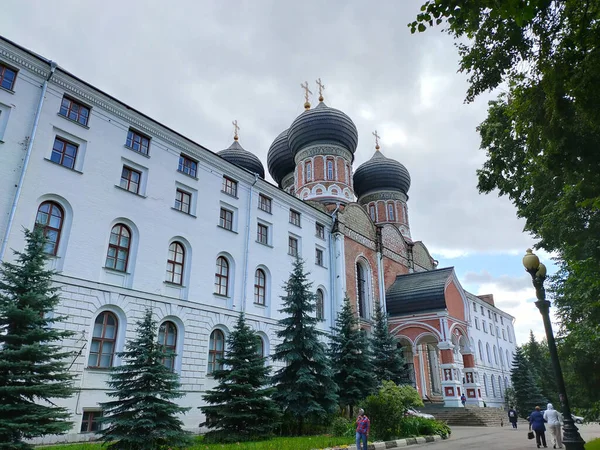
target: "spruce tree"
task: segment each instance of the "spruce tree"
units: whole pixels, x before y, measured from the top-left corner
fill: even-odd
[[[46,241],[40,229],[36,229],[32,232],[25,230],[26,247],[24,252],[15,252],[16,263],[3,262],[0,271],[0,450],[33,448],[22,440],[48,435],[66,433],[72,426],[67,409],[55,405],[51,400],[73,396],[72,377],[68,370],[68,358],[75,356],[62,348],[61,341],[71,336],[70,332],[58,329],[53,325],[65,320],[65,316],[51,314],[59,303],[58,288],[52,286],[53,272],[44,268],[48,256],[43,252]]]
[[[178,415],[187,412],[189,408],[180,407],[170,400],[182,397],[178,375],[164,364],[165,358],[174,355],[166,350],[157,340],[157,324],[152,318],[152,311],[147,309],[142,320],[138,321],[135,338],[127,342],[125,351],[117,354],[123,361],[123,365],[112,368],[108,385],[114,390],[106,393],[117,400],[101,403],[104,414],[101,422],[108,425],[99,432],[102,441],[109,442],[110,449],[137,450],[152,450],[162,448],[183,448],[191,443],[191,435],[182,429],[183,424]]]
[[[234,442],[269,437],[279,424],[280,412],[276,403],[271,398],[275,388],[268,387],[270,367],[265,364],[265,358],[258,354],[257,350],[260,343],[260,337],[246,323],[244,313],[240,313],[235,329],[228,338],[225,356],[221,361],[224,368],[213,372],[213,376],[219,383],[216,387],[205,394],[204,400],[212,406],[200,407],[208,419],[204,424],[210,429],[215,429],[206,434],[207,441]]]
[[[378,387],[382,385],[384,381],[392,381],[397,385],[408,383],[409,379],[408,371],[405,367],[405,363],[401,348],[398,347],[398,342],[389,332],[387,316],[383,311],[381,307],[376,307],[375,320],[373,335],[371,340],[374,374],[376,378]]]
[[[364,331],[360,329],[358,320],[351,306],[350,299],[346,296],[342,310],[338,314],[330,341],[329,353],[333,372],[333,378],[339,389],[339,403],[342,408],[350,407],[350,415],[352,418],[354,406],[371,394],[375,392],[377,387],[372,365],[368,339],[366,337]]]
[[[552,366],[548,346],[546,341],[537,342],[531,329],[530,332],[530,337],[527,343],[523,345],[523,351],[529,362],[535,379],[540,389],[543,396],[555,404],[559,404],[556,380]]]
[[[330,413],[335,411],[338,399],[337,390],[328,361],[324,344],[320,340],[323,334],[316,329],[317,320],[313,313],[316,308],[315,294],[311,292],[312,283],[308,281],[303,262],[299,258],[294,262],[292,272],[284,287],[286,295],[282,296],[283,309],[279,311],[287,315],[278,322],[282,329],[276,333],[283,340],[276,347],[272,357],[274,361],[283,361],[286,365],[275,373],[272,380],[276,387],[274,398],[284,412],[296,422],[298,433],[302,432],[305,420],[315,422],[323,419]]]
[[[513,360],[511,371],[511,379],[516,401],[516,406],[518,414],[525,418],[538,406],[542,407],[546,404],[546,400],[543,396],[533,374],[528,361],[523,351],[522,347],[518,347]]]

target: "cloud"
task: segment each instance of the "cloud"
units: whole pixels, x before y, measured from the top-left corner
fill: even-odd
[[[494,276],[487,271],[485,270],[478,273],[472,272],[468,272],[463,276],[462,281],[468,284],[492,284],[503,291],[510,292],[519,292],[526,289],[531,289],[531,277],[527,274],[518,277],[506,275]]]

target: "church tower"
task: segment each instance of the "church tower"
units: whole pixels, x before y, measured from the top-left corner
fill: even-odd
[[[408,191],[411,183],[410,175],[405,166],[396,160],[385,157],[380,150],[378,133],[375,132],[376,145],[374,154],[371,159],[359,166],[354,175],[354,188],[360,205],[364,207],[375,224],[391,223],[397,227],[405,238],[411,241],[409,222],[407,212]]]

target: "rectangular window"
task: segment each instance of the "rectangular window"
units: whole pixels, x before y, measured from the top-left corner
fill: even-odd
[[[504,325],[503,318],[501,315],[500,320],[501,325]]]
[[[491,312],[492,311],[488,310],[488,317],[491,321],[492,317]]]
[[[498,322],[498,318],[497,313],[494,313],[494,318],[495,322]]]
[[[224,208],[221,208],[220,213],[220,219],[219,226],[228,230],[231,231],[233,230],[233,212]]]
[[[289,222],[297,226],[300,226],[301,222],[300,221],[300,213],[296,211],[292,210],[290,210],[289,218]]]
[[[480,310],[482,315],[485,315],[483,306],[480,306]]]
[[[98,410],[96,411],[83,411],[83,415],[80,432],[83,433],[93,433],[99,431],[101,427],[99,420],[102,416],[102,410]]]
[[[315,251],[315,263],[320,266],[324,266],[323,250],[317,248]]]
[[[395,219],[394,209],[394,205],[392,204],[388,204],[388,220],[390,221],[394,221]]]
[[[490,323],[490,333],[493,337],[494,335],[494,327],[492,323]]]
[[[334,180],[334,164],[333,160],[327,160],[327,180]]]
[[[16,77],[17,71],[6,66],[0,63],[0,86],[8,90],[13,90],[14,84]]]
[[[149,155],[150,138],[130,129],[127,136],[126,145],[129,148],[145,155]]]
[[[77,122],[82,125],[87,126],[89,118],[90,112],[90,108],[78,102],[67,97],[63,97],[60,109],[59,114],[69,119]]]
[[[223,178],[222,187],[222,191],[232,196],[237,197],[237,187],[238,183],[235,181],[229,178],[224,176]]]
[[[268,226],[260,223],[257,226],[257,241],[262,244],[267,245],[268,245]]]
[[[259,209],[268,213],[272,213],[272,199],[261,194],[259,196]]]
[[[288,250],[288,254],[292,256],[298,256],[298,239],[291,237],[289,237]]]
[[[197,169],[198,163],[185,155],[181,154],[179,159],[178,170],[180,172],[195,178],[197,177]]]
[[[74,169],[78,148],[78,145],[72,143],[62,139],[56,136],[50,160],[71,169]]]
[[[369,213],[372,220],[373,221],[377,220],[376,219],[376,210],[374,205],[370,205],[369,208]]]
[[[483,320],[482,323],[483,330],[486,334],[488,332],[487,329],[487,324],[485,320]]]
[[[511,343],[513,342],[512,337],[510,330],[507,330],[508,338],[509,342]]]
[[[141,172],[135,170],[127,166],[123,166],[121,178],[120,183],[120,187],[136,194],[139,194],[139,189],[141,177]]]
[[[187,192],[177,188],[176,192],[175,209],[185,213],[190,214],[191,206],[191,194]]]
[[[321,239],[325,239],[325,229],[324,225],[317,223],[316,224],[315,228],[316,234],[316,236],[320,238]]]
[[[480,328],[479,321],[477,317],[475,319],[475,326],[478,331]]]
[[[473,308],[474,312],[477,312],[477,306],[474,302],[473,304]]]

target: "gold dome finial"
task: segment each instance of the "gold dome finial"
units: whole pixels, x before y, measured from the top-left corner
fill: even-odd
[[[324,101],[323,92],[324,88],[325,90],[325,85],[323,84],[322,83],[320,78],[319,77],[316,81],[317,86],[318,84],[319,94],[319,102],[323,102]]]
[[[240,128],[238,125],[237,119],[236,121],[235,119],[232,123],[234,127],[234,140],[237,141],[239,140],[238,132]]]
[[[306,110],[310,109],[309,94],[313,95],[312,91],[310,91],[307,81],[305,81],[304,84],[300,84],[301,88],[305,90],[305,102],[304,107]]]
[[[380,136],[378,134],[376,129],[372,134],[375,136],[375,142],[376,144],[375,148],[378,152],[380,148],[379,143]]]

